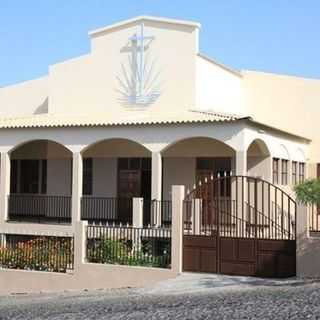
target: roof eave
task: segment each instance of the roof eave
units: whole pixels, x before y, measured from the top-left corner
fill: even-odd
[[[116,28],[122,27],[126,25],[140,21],[151,21],[167,23],[167,24],[184,25],[196,28],[201,28],[201,24],[196,22],[183,20],[179,20],[152,16],[142,15],[143,16],[138,16],[133,18],[118,22],[105,27],[99,28],[88,33],[90,37],[98,36],[100,34],[106,32],[108,32]]]

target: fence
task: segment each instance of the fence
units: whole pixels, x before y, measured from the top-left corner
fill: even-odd
[[[153,226],[170,227],[172,222],[172,201],[168,200],[150,200],[144,199],[143,206],[143,222],[144,226]]]
[[[213,178],[202,183],[187,196],[184,202],[184,223],[185,233],[189,234],[206,235],[210,236],[219,233],[220,236],[233,237],[285,240],[293,240],[295,237],[296,219],[296,206],[295,201],[279,188],[266,181],[252,177],[240,176],[225,176],[223,177]]]
[[[88,262],[97,263],[153,267],[170,268],[171,264],[171,229],[151,228],[117,227],[95,226],[88,225],[86,233],[87,240],[86,257]]]
[[[71,196],[53,196],[43,195],[21,194],[10,194],[8,201],[8,205],[9,219],[12,220],[24,221],[28,220],[40,222],[46,222],[52,220],[59,222],[71,222]]]
[[[60,272],[64,273],[74,268],[74,241],[72,237],[36,236],[8,235],[0,235],[0,267],[4,268],[13,269],[33,270],[42,271]]]
[[[122,198],[102,197],[98,197],[84,196],[81,200],[81,220],[87,220],[90,222],[99,222],[121,224],[132,224],[132,198]]]
[[[309,225],[309,231],[315,233],[316,233],[320,232],[320,210],[319,206],[315,205],[309,205],[308,207]]]

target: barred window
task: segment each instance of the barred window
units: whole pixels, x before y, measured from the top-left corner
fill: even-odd
[[[299,183],[304,182],[305,178],[305,163],[300,162],[299,165]]]
[[[274,184],[278,184],[279,182],[279,159],[277,158],[273,158],[273,182]]]
[[[283,185],[287,185],[288,183],[288,160],[286,160],[282,159],[281,164],[282,164],[281,173],[281,184]]]
[[[292,184],[295,185],[296,185],[298,181],[297,177],[298,179],[297,174],[297,163],[298,162],[294,161],[292,163]]]

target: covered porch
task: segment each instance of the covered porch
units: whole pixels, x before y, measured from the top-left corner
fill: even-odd
[[[194,189],[197,184],[216,176],[229,176],[235,173],[268,176],[271,161],[270,154],[260,142],[253,142],[248,148],[247,152],[239,152],[227,144],[217,139],[206,137],[191,137],[168,144],[159,151],[152,151],[140,143],[127,139],[118,138],[101,140],[87,146],[79,154],[80,174],[78,181],[80,185],[80,218],[96,224],[133,225],[134,207],[133,198],[139,198],[142,204],[143,226],[170,226],[172,217],[171,196],[171,185],[185,185],[187,191]],[[70,224],[72,220],[72,193],[74,180],[73,169],[75,160],[71,150],[56,142],[47,140],[36,140],[15,147],[10,153],[10,193],[8,197],[8,221],[27,222],[58,223]]]

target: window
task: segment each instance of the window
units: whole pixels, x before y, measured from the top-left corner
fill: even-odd
[[[300,162],[299,165],[299,183],[304,182],[305,178],[305,163]]]
[[[292,163],[292,184],[295,185],[297,184],[297,163],[298,162],[294,161]]]
[[[83,160],[83,195],[92,195],[93,183],[93,162],[92,158],[87,158]]]
[[[273,158],[273,182],[274,184],[278,184],[279,182],[279,159],[277,158]]]
[[[282,185],[287,185],[288,183],[288,160],[282,160],[281,165],[282,163],[281,174],[281,181]]]

